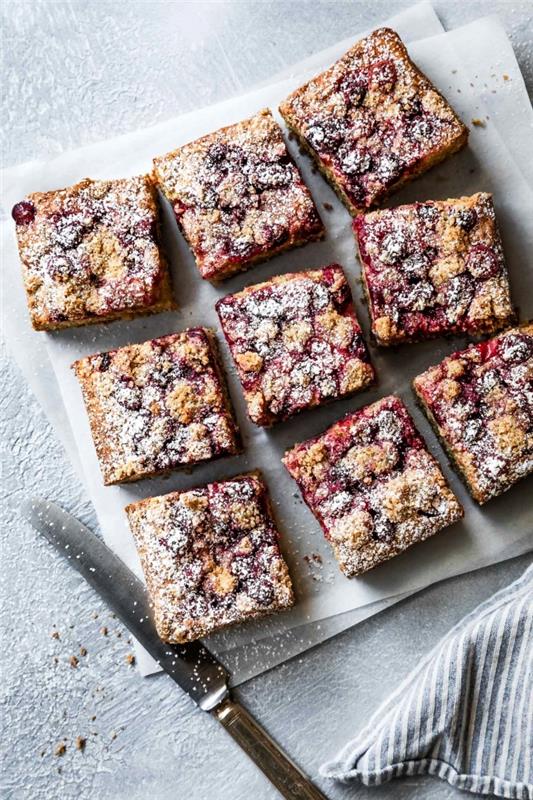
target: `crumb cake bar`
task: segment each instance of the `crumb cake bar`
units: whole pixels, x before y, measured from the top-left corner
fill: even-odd
[[[401,39],[393,30],[381,28],[357,43],[331,67],[291,94],[279,109],[287,124],[303,146],[315,159],[319,168],[351,213],[355,215],[381,202],[385,196],[463,147],[467,141],[468,131],[443,97],[411,61]]]
[[[385,346],[448,334],[477,334],[494,332],[510,324],[514,317],[506,268],[491,194],[479,193],[469,197],[412,204],[377,211],[355,218],[353,225],[357,240],[374,336],[378,344]]]
[[[159,247],[158,212],[156,189],[149,175],[117,180],[84,180],[66,189],[31,194],[13,207],[12,214],[15,223],[24,281],[32,324],[36,330],[49,330],[153,313],[174,308],[167,265]]]
[[[81,386],[105,485],[140,479],[240,451],[238,435],[218,358],[215,337],[209,329],[192,328],[185,331],[84,358],[74,363],[73,367]]]
[[[436,460],[430,455],[403,402],[395,396],[388,396],[343,418],[319,436],[297,445],[286,453],[283,461],[289,472],[297,482],[306,502],[321,525],[343,572],[349,577],[361,574],[436,533],[462,517],[463,509],[448,486]]]
[[[414,379],[413,386],[421,405],[474,498],[481,504],[509,489],[513,484],[533,471],[533,322],[507,331],[488,341],[473,345],[461,352],[456,352]]]
[[[272,516],[267,489],[259,473],[250,473],[231,479],[212,483],[203,487],[146,499],[127,506],[126,511],[137,546],[150,595],[153,602],[156,628],[162,640],[172,643],[182,643],[198,639],[224,627],[287,608],[293,604],[292,586],[287,567],[279,548],[279,534]]]
[[[172,205],[179,225],[193,252],[201,277],[213,281],[217,281],[288,249],[322,237],[324,230],[310,193],[286,148],[281,129],[267,109],[251,118],[217,131],[154,160],[154,177]]]
[[[267,426],[301,411],[361,390],[374,381],[375,375],[354,309],[350,289],[341,266],[334,264],[324,268],[282,275],[224,298],[216,306],[242,384],[250,418],[258,425]]]

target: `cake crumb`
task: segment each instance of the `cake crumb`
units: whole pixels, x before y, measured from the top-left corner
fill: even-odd
[[[71,655],[69,659],[70,666],[73,668],[77,668],[78,664],[79,664],[79,660],[76,656],[72,655]]]
[[[477,127],[485,128],[487,123],[483,120],[479,118],[473,118],[471,121],[474,126]]]
[[[60,635],[58,631],[56,630],[54,630],[51,634],[51,638],[58,640],[60,639]]]
[[[508,74],[504,73],[503,76],[502,75],[504,81],[508,81],[510,80],[510,76]]]
[[[133,666],[135,663],[135,656],[132,654],[127,654],[125,658],[125,659],[128,664],[128,665]]]
[[[75,746],[76,744],[76,749],[83,752],[85,748],[86,744],[86,738],[79,736],[76,739]]]
[[[63,756],[66,752],[66,744],[65,742],[61,742],[56,745],[54,752],[54,755],[58,757]]]
[[[328,202],[324,202],[323,205],[324,209],[328,211],[333,211],[333,206],[332,204]]]
[[[80,647],[80,651],[79,651],[81,656],[83,657],[87,655],[87,650],[84,646]]]
[[[100,632],[103,636],[107,636],[108,634],[108,629],[105,625],[100,628]]]

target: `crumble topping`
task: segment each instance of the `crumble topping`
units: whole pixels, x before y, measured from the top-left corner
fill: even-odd
[[[320,269],[282,275],[224,298],[216,306],[225,335],[237,367],[252,421],[264,426],[285,419],[305,408],[309,408],[364,388],[374,381],[374,373],[355,313],[350,290],[341,267],[336,264]]]
[[[342,419],[318,437],[297,445],[286,453],[283,462],[299,486],[306,502],[320,523],[343,572],[349,577],[360,574],[434,534],[462,517],[462,508],[448,486],[437,462],[429,453],[406,408],[398,397],[389,396]]]
[[[529,323],[499,335],[492,339],[451,355],[438,365],[429,369],[414,380],[414,388],[424,408],[434,422],[446,448],[458,467],[475,499],[482,503],[504,491],[533,470],[533,325]],[[453,391],[448,387],[452,381],[454,385]]]
[[[266,486],[258,474],[253,473],[228,480],[214,483],[186,492],[176,492],[129,505],[126,510],[139,552],[148,587],[154,604],[156,626],[161,639],[170,642],[186,642],[199,638],[228,625],[288,607],[293,603],[292,587],[287,568],[279,549],[279,534],[271,515]]]
[[[413,177],[462,147],[467,141],[467,130],[444,99],[411,61],[399,36],[391,29],[381,28],[357,43],[331,67],[291,94],[280,107],[280,112],[289,126],[317,160],[320,167],[352,213],[357,213],[378,203],[387,194],[408,178]]]
[[[248,267],[251,263],[288,248],[322,236],[323,228],[311,196],[285,146],[281,129],[267,109],[251,118],[208,135],[154,160],[154,170],[156,179],[173,206],[177,220],[195,256],[199,271],[204,278],[216,280]]]
[[[354,223],[369,301],[373,331],[379,343],[385,345],[452,333],[476,334],[494,331],[508,324],[514,316],[507,273],[491,194],[479,193],[472,196],[452,200],[417,203],[374,212],[357,218]]]
[[[44,329],[104,320],[127,312],[147,310],[161,300],[166,300],[166,307],[171,307],[170,299],[162,297],[167,270],[158,246],[158,213],[155,189],[148,175],[112,181],[92,181],[88,179],[62,190],[33,194],[13,208],[12,215],[15,222],[30,312],[34,327]]]
[[[192,328],[186,331],[81,359],[73,365],[82,388],[101,469],[106,484],[136,479],[208,459],[238,452],[237,432],[218,367],[214,340],[207,329]]]

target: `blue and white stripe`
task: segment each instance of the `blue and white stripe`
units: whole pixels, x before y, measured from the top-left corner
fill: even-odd
[[[339,753],[335,759],[321,768],[322,775],[346,782],[354,779],[368,786],[381,784],[398,776],[428,774],[437,776],[464,790],[516,800],[533,800],[532,755],[533,751],[533,570],[532,564],[521,578],[489,599],[454,627],[375,713],[365,729]]]

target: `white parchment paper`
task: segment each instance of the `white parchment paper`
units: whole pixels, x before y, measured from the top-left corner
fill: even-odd
[[[221,335],[213,305],[219,297],[283,272],[314,267],[336,261],[345,266],[355,297],[360,320],[368,334],[368,319],[361,297],[349,216],[307,160],[289,143],[316,201],[327,228],[327,240],[287,254],[236,277],[217,289],[200,280],[188,249],[178,232],[169,208],[165,209],[164,236],[173,274],[179,312],[144,319],[47,334],[30,332],[24,305],[15,242],[9,222],[4,233],[3,256],[17,300],[7,325],[28,358],[44,339],[62,397],[61,409],[52,411],[57,422],[64,420],[64,442],[75,441],[78,464],[108,544],[139,574],[139,563],[123,512],[124,505],[136,499],[231,476],[247,469],[261,468],[269,485],[283,536],[282,545],[294,580],[298,601],[293,611],[213,636],[208,644],[235,667],[234,683],[260,669],[250,664],[250,642],[268,641],[306,623],[353,611],[355,622],[393,602],[400,596],[450,576],[524,552],[532,546],[533,512],[528,500],[531,478],[480,510],[472,501],[448,465],[424,418],[416,409],[409,386],[412,377],[465,342],[436,341],[383,352],[371,348],[380,386],[358,397],[306,413],[267,432],[248,422],[239,385]],[[322,430],[343,414],[393,391],[402,395],[466,509],[464,521],[363,577],[349,581],[341,575],[318,526],[279,461],[285,448]],[[219,334],[232,397],[246,448],[243,455],[168,477],[121,487],[103,487],[79,388],[70,368],[72,361],[84,355],[176,331],[197,324],[213,326]],[[487,18],[455,31],[414,42],[409,34],[419,13],[435,31],[434,19],[426,4],[393,24],[410,45],[411,56],[445,94],[468,125],[472,118],[483,119],[486,126],[473,128],[469,148],[394,196],[393,203],[423,199],[459,196],[481,190],[494,192],[515,301],[520,304],[522,320],[533,314],[533,273],[527,262],[533,245],[533,195],[525,163],[530,157],[533,114],[510,46],[496,18]],[[249,116],[266,105],[275,110],[280,100],[316,70],[327,66],[347,48],[346,41],[293,71],[290,77],[213,107],[177,118],[159,126],[62,155],[52,163],[35,163],[11,169],[4,174],[4,199],[7,210],[29,191],[54,189],[86,177],[118,177],[150,170],[151,158],[219,127]],[[46,361],[31,365],[32,380],[46,397],[49,383]],[[140,669],[145,675],[156,667],[144,654],[139,654]],[[323,566],[310,567],[305,557],[319,553]],[[324,202],[333,205],[333,211],[325,211]]]

